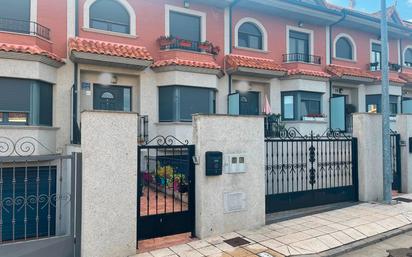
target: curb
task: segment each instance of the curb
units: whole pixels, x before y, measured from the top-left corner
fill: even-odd
[[[407,232],[412,231],[412,224],[411,224],[386,232],[367,238],[357,241],[335,248],[319,253],[315,254],[303,255],[292,255],[289,257],[333,257],[338,256],[342,254],[354,251],[385,240]]]

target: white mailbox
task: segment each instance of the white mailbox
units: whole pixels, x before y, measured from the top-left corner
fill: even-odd
[[[227,173],[242,173],[246,172],[246,158],[245,154],[226,154],[224,158],[224,172]]]

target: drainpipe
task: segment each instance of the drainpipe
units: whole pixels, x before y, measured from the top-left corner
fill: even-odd
[[[233,15],[232,11],[233,7],[241,0],[234,0],[229,6],[229,54],[233,53],[232,52],[233,42],[233,31],[232,27],[233,23]],[[228,76],[229,83],[228,81],[228,95],[231,94],[232,88],[232,76],[230,73]],[[227,112],[229,112],[229,101],[228,104],[228,108]]]
[[[72,144],[76,144],[80,143],[80,138],[78,124],[77,119],[78,121],[78,64],[74,62],[74,75],[73,92],[73,96],[72,117]],[[78,0],[75,0],[75,37],[79,36],[79,15],[78,10],[79,4]]]
[[[346,13],[347,12],[343,11],[343,16],[337,21],[329,25],[329,64],[332,64],[333,57],[333,53],[332,49],[333,45],[332,38],[332,30],[334,26],[342,22],[346,17]],[[331,107],[332,89],[332,82],[333,81],[329,80],[329,127],[331,130]]]

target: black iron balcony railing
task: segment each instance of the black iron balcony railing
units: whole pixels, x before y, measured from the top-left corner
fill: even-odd
[[[302,62],[314,64],[321,64],[321,58],[322,57],[313,55],[298,53],[292,53],[288,54],[283,54],[283,62]]]
[[[383,68],[382,67],[380,62],[373,62],[375,63],[370,63],[370,70],[373,71],[379,71]],[[394,63],[388,63],[388,67],[390,71],[395,71],[397,72],[402,68],[401,65]]]
[[[196,52],[203,52],[215,55],[219,54],[220,48],[207,41],[203,42],[201,42],[190,40],[183,39],[176,37],[171,36],[165,37],[167,36],[161,36],[158,40],[160,47],[161,50],[175,49],[179,49],[191,51]]]
[[[46,27],[41,25],[36,22],[20,20],[5,18],[1,18],[0,16],[0,31],[4,31],[20,33],[24,34],[35,35],[41,37],[45,39],[50,40],[50,29]]]

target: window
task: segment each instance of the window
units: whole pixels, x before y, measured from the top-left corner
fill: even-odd
[[[376,43],[372,43],[371,61],[371,70],[374,71],[381,70],[381,45]]]
[[[263,50],[263,38],[262,33],[258,27],[254,24],[250,22],[245,22],[239,27],[238,32],[238,45],[239,47],[243,47],[255,49],[259,49]]]
[[[22,0],[16,1],[4,0],[0,0],[0,30],[27,34],[30,33],[30,0]]]
[[[381,95],[367,95],[366,98],[366,108],[367,112],[372,113],[381,113]],[[389,105],[391,115],[396,115],[398,112],[398,96],[390,96],[390,107]]]
[[[199,42],[201,41],[201,17],[172,11],[170,13],[170,35],[176,37],[183,39]]]
[[[404,60],[405,66],[410,67],[412,67],[412,48],[408,48],[405,52],[405,57],[404,55],[405,62]]]
[[[180,86],[163,86],[159,88],[159,121],[162,122],[181,121],[188,122],[192,121],[192,115],[196,113],[210,114],[215,112],[215,91],[211,89],[194,87]]]
[[[345,37],[341,37],[337,40],[336,45],[336,57],[350,60],[354,59],[353,56],[353,49],[352,44],[348,38]]]
[[[114,86],[110,86],[100,85],[95,84],[93,88],[93,108],[96,110],[103,110],[120,111],[131,112],[131,87]]]
[[[15,125],[37,125],[52,126],[52,98],[53,90],[52,85],[39,81],[18,79],[0,78],[0,124]]]
[[[297,54],[308,55],[309,53],[309,34],[295,31],[289,31],[289,53],[292,54]]]
[[[320,93],[301,91],[293,91],[291,92],[282,92],[282,118],[285,120],[301,120],[305,117],[311,115],[322,115],[322,103],[321,105],[322,98],[322,94]]]
[[[123,5],[118,2],[114,0],[98,0],[90,6],[90,19],[89,26],[96,29],[128,34],[130,34],[130,16],[128,12]]]

